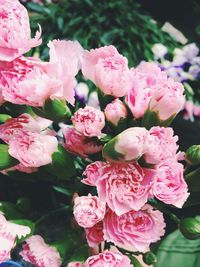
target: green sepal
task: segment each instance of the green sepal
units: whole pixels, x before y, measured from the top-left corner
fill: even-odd
[[[179,226],[179,228],[184,237],[187,237],[185,238],[193,240],[196,239],[200,239],[200,219],[194,218],[190,217],[192,218],[186,218],[181,220]]]
[[[76,174],[76,170],[74,162],[72,155],[63,148],[61,144],[59,144],[58,147],[58,151],[54,152],[54,153],[52,156],[52,163],[48,165],[44,166],[44,169],[50,173],[54,175],[58,178],[62,180],[68,180],[73,176]]]
[[[186,154],[186,159],[189,163],[193,165],[197,165],[200,164],[200,145],[193,145],[187,149]]]
[[[19,163],[18,160],[10,156],[9,151],[8,153],[9,146],[5,144],[0,144],[0,170],[4,170],[12,167],[18,164]]]
[[[0,114],[0,124],[5,123],[7,120],[12,118],[10,115],[6,114]]]
[[[156,263],[157,262],[157,258],[155,254],[153,252],[149,251],[144,254],[143,255],[143,259],[144,263],[148,264],[146,265],[151,265]]]
[[[108,160],[115,161],[125,161],[123,160],[124,158],[123,154],[120,153],[115,150],[115,146],[118,140],[118,136],[117,136],[113,138],[110,141],[104,145],[102,152],[104,158]]]
[[[159,112],[151,111],[153,110],[148,109],[145,113],[143,117],[141,122],[141,126],[144,127],[149,130],[151,127],[156,126],[168,127],[172,122],[176,115],[177,114],[175,114],[171,116],[166,120],[161,120],[159,116]]]

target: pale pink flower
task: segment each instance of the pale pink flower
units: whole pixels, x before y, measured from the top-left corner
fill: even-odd
[[[97,176],[96,186],[100,200],[106,202],[112,211],[113,210],[119,216],[131,210],[137,210],[141,209],[151,195],[150,193],[152,178],[155,172],[150,169],[141,168],[138,164],[118,163],[107,163],[106,167],[104,167],[103,175],[99,177]]]
[[[172,79],[167,77],[167,74],[163,71],[161,71],[157,65],[153,63],[142,62],[136,69],[132,69],[132,76],[133,80],[132,84],[132,88],[126,98],[127,104],[135,118],[141,118],[145,113],[149,109],[153,111],[158,113],[160,120],[166,120],[175,115],[183,108],[185,101],[184,92],[184,88],[181,83],[173,81]]]
[[[112,95],[116,97],[121,97],[127,94],[131,88],[132,84],[130,71],[128,67],[128,63],[127,59],[118,53],[117,49],[113,46],[106,46],[91,50],[83,52],[82,65],[82,72],[84,76],[94,82],[96,86],[100,88],[101,91],[105,94]]]
[[[107,121],[111,122],[113,125],[117,126],[120,120],[126,118],[128,114],[126,106],[125,106],[121,100],[117,99],[115,99],[115,100],[108,104],[105,109],[104,111],[105,115]]]
[[[10,259],[10,253],[15,244],[17,237],[20,238],[29,234],[30,234],[31,230],[29,227],[15,224],[8,221],[6,219],[1,213],[0,216],[0,263],[1,263],[9,259]]]
[[[58,252],[54,247],[50,247],[50,246],[46,244],[42,237],[38,235],[34,235],[30,237],[24,242],[27,242],[23,245],[23,249],[20,253],[20,254],[24,260],[31,263],[36,267],[51,267],[49,266],[56,267],[60,267],[61,265],[61,260],[60,256]]]
[[[157,165],[156,173],[153,180],[152,193],[156,198],[163,202],[167,204],[171,204],[179,208],[181,208],[189,196],[187,183],[185,182],[183,174],[184,170],[183,165],[179,163],[176,162],[176,159],[171,158],[167,162],[161,163],[158,167]]]
[[[122,254],[119,252],[113,252],[106,250],[104,252],[94,256],[89,257],[86,262],[84,266],[87,267],[133,267],[130,260],[127,256]]]
[[[89,228],[85,228],[85,230],[87,242],[90,248],[91,247],[97,247],[100,243],[104,241],[103,234],[103,223],[101,220],[100,222],[94,225],[93,227]]]
[[[52,121],[43,118],[37,117],[35,117],[35,118],[28,114],[24,113],[16,118],[12,118],[7,120],[5,123],[0,125],[0,137],[4,142],[9,143],[9,142],[13,137],[15,135],[22,130],[25,130],[33,132],[38,132],[38,133],[47,128],[52,122]]]
[[[88,138],[76,130],[75,128],[67,126],[64,126],[63,125],[62,130],[64,137],[64,141],[63,145],[65,148],[67,150],[72,153],[76,155],[78,155],[84,158],[88,157],[88,155],[97,153],[101,151],[102,149],[102,145],[97,143],[93,140],[89,138]]]
[[[2,94],[5,100],[15,104],[23,104],[37,107],[43,106],[46,100],[50,98],[52,100],[57,98],[65,100],[71,104],[74,104],[74,90],[76,83],[75,75],[76,75],[79,69],[79,58],[82,51],[78,42],[64,41],[57,41],[55,40],[49,43],[50,51],[50,62],[43,62],[36,58],[29,58],[21,57],[7,64],[0,63],[0,89],[2,90]]]
[[[86,108],[80,108],[75,112],[73,117],[72,120],[74,126],[76,130],[88,137],[96,137],[94,136],[100,137],[102,134],[102,132],[101,132],[105,125],[105,120],[104,113],[101,111],[89,106],[84,107]]]
[[[174,136],[174,133],[172,128],[167,128],[156,126],[158,127],[152,127],[149,131],[149,132],[151,139],[150,138],[151,145],[151,149],[150,149],[145,153],[144,157],[146,162],[152,164],[157,164],[161,162],[171,158],[175,158],[178,148],[177,142],[178,140],[178,136]]]
[[[110,141],[111,143],[108,142],[105,147],[106,148],[107,147],[105,154],[103,150],[103,155],[106,159],[111,160],[112,160],[112,153],[116,152],[119,157],[120,160],[125,161],[135,161],[137,160],[151,148],[151,146],[149,138],[149,132],[145,128],[139,127],[131,127],[133,128],[129,128],[121,133],[115,137],[114,142]]]
[[[31,35],[30,28],[28,13],[25,7],[17,0],[0,0],[0,57],[0,61],[11,61],[23,54],[27,52],[33,47],[40,45],[42,41],[40,38],[41,34],[41,30],[38,32],[36,32],[35,38],[31,39]]]
[[[81,262],[76,262],[78,261],[74,262],[70,262],[67,266],[68,267],[84,267],[84,264]]]
[[[74,203],[74,216],[77,222],[81,227],[88,228],[92,227],[97,223],[101,221],[104,217],[105,213],[105,202],[100,201],[100,200],[97,196],[93,196],[90,194],[87,196],[83,196],[75,198]]]
[[[105,169],[104,167],[106,167],[106,163],[102,161],[96,161],[88,165],[87,166],[83,174],[83,176],[86,176],[86,178],[82,179],[81,182],[88,185],[93,186],[95,186],[98,179],[102,177],[103,174]]]
[[[164,235],[164,231],[165,225],[163,216],[161,212],[153,209],[150,205],[146,204],[141,210],[137,211],[130,211],[118,217],[113,211],[109,210],[106,214],[104,220],[104,237],[106,241],[111,242],[120,247],[130,251],[137,251],[144,252],[148,251],[149,245],[154,242],[158,241]]]
[[[20,131],[18,134],[14,135],[12,139],[9,142],[9,149],[8,151],[11,156],[19,160],[19,162],[23,164],[26,167],[39,167],[44,165],[49,164],[52,162],[52,154],[57,151],[58,142],[56,138],[53,136],[45,134],[35,133],[27,131]]]

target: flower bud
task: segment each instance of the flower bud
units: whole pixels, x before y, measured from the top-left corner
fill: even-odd
[[[196,165],[196,164],[200,164],[200,145],[195,145],[191,146],[191,147],[187,149],[186,154],[186,158],[189,162],[190,163]]]
[[[107,105],[104,112],[105,112],[105,116],[107,121],[111,122],[113,125],[117,126],[120,120],[126,118],[127,116],[127,111],[126,107],[122,101],[118,99],[113,100],[111,103]]]
[[[149,139],[149,133],[145,128],[139,127],[133,127],[124,131],[112,139],[105,145],[104,146],[103,151],[103,155],[107,160],[114,161],[120,161],[129,162],[137,160],[145,153],[147,152],[150,146]]]
[[[196,218],[186,218],[180,221],[180,223],[179,228],[182,234],[188,239],[194,240],[195,239],[199,239],[200,237],[200,220]]]
[[[148,264],[146,265],[151,265],[156,263],[157,262],[157,258],[155,254],[153,252],[149,251],[150,252],[146,252],[143,256],[143,259],[144,263]]]

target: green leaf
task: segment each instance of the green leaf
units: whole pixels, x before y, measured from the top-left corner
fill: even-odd
[[[88,251],[88,247],[89,246],[85,245],[81,247],[75,250],[75,251],[71,257],[70,260],[70,262],[76,261],[85,262],[88,257],[89,257]]]
[[[19,198],[17,201],[16,206],[20,211],[24,212],[28,212],[30,209],[31,204],[30,206],[30,200],[27,198],[21,197],[23,198]]]
[[[33,11],[40,12],[38,13],[43,13],[44,11],[44,7],[41,5],[35,3],[31,3],[31,2],[27,4],[28,8],[32,10]]]
[[[5,144],[0,144],[0,170],[4,170],[14,166],[18,164],[19,162],[15,158],[11,157],[9,153],[8,152],[9,146]]]
[[[53,189],[57,192],[58,192],[67,196],[71,196],[71,194],[69,190],[65,188],[57,186],[53,186]]]
[[[25,240],[30,236],[34,234],[35,230],[35,225],[32,221],[24,219],[18,219],[14,220],[9,221],[11,222],[19,225],[28,226],[31,230],[30,234],[26,235],[26,236],[19,239],[17,239],[17,244],[19,244],[23,242]]]
[[[9,119],[12,118],[10,115],[4,114],[0,114],[0,123],[4,123],[5,122]]]
[[[2,212],[8,220],[17,219],[22,218],[24,216],[17,208],[14,204],[9,202],[3,201],[4,202],[0,202],[0,212]]]
[[[197,169],[187,174],[185,177],[187,183],[189,188],[189,192],[200,192],[200,168]]]
[[[44,170],[45,169],[50,173],[54,175],[58,178],[64,180],[68,180],[77,173],[76,172],[74,161],[71,154],[69,153],[59,144],[58,147],[58,151],[55,152],[52,157],[52,163],[48,165],[44,166]]]

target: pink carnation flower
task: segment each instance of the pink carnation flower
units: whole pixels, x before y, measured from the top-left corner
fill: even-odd
[[[161,212],[153,209],[150,205],[146,204],[141,210],[137,211],[130,211],[118,217],[113,211],[109,210],[106,215],[104,219],[104,237],[106,241],[111,242],[120,247],[130,251],[135,251],[146,252],[148,249],[150,244],[159,240],[162,235],[163,237],[165,230],[164,232],[165,225],[163,216]]]
[[[24,260],[31,263],[36,267],[51,267],[49,266],[56,267],[60,267],[61,265],[61,259],[59,254],[55,248],[51,247],[45,243],[42,237],[38,235],[35,235],[28,238],[23,246],[23,249],[21,253],[20,251],[20,254]]]
[[[36,58],[29,58],[21,57],[8,64],[0,63],[0,89],[2,90],[2,94],[5,100],[15,104],[23,104],[37,107],[43,106],[46,100],[50,98],[52,100],[56,98],[63,99],[72,104],[74,104],[74,90],[76,83],[75,75],[78,73],[79,67],[79,59],[82,49],[78,42],[66,41],[59,41],[55,40],[49,43],[50,51],[50,62],[43,62]]]
[[[133,267],[130,260],[127,256],[122,254],[119,252],[113,252],[106,250],[104,252],[94,256],[89,257],[86,262],[84,266],[87,267],[126,267]]]
[[[17,237],[20,238],[29,234],[30,234],[31,231],[29,227],[15,224],[8,221],[6,219],[1,213],[0,216],[0,263],[1,263],[9,259],[10,259],[10,253],[12,249],[15,245],[15,242]]]
[[[99,137],[103,134],[101,132],[105,125],[105,119],[103,111],[102,113],[101,111],[89,106],[84,107],[86,108],[81,108],[76,111],[72,119],[73,124],[77,131],[88,137],[95,137],[95,136]]]
[[[156,64],[143,62],[136,69],[132,69],[132,77],[133,79],[132,88],[127,96],[126,101],[135,118],[141,118],[145,113],[149,109],[153,111],[158,113],[161,120],[168,120],[171,116],[175,116],[178,112],[182,110],[185,102],[184,92],[184,88],[181,83],[173,81],[171,78],[168,78],[166,73],[160,70]]]
[[[101,221],[104,217],[105,213],[105,203],[101,201],[100,200],[99,198],[90,194],[88,196],[84,196],[75,198],[74,203],[74,216],[77,222],[81,227],[88,228],[92,227],[97,223]]]
[[[106,167],[106,163],[101,161],[97,161],[87,165],[87,166],[83,174],[83,176],[86,176],[86,178],[82,179],[81,182],[88,185],[92,186],[96,186],[96,183],[101,176],[102,178],[102,176],[104,172],[104,167]]]
[[[105,113],[106,120],[110,122],[114,125],[117,126],[120,120],[126,118],[128,114],[126,106],[125,106],[121,100],[117,99],[115,99],[115,100],[108,104],[105,109],[104,113]]]
[[[161,162],[171,158],[175,158],[178,148],[177,142],[178,140],[178,136],[174,136],[174,133],[172,128],[167,128],[156,126],[158,127],[152,127],[149,131],[149,132],[151,139],[149,139],[151,144],[151,149],[150,149],[146,152],[144,157],[146,162],[152,164],[157,164]]]
[[[84,264],[81,262],[71,262],[66,266],[69,267],[84,267]]]
[[[100,243],[104,241],[103,232],[103,223],[101,220],[100,222],[94,225],[93,227],[89,228],[85,228],[86,237],[88,245],[90,246],[88,247],[97,247]]]
[[[152,191],[153,195],[158,199],[163,202],[167,204],[171,204],[179,208],[181,208],[189,196],[187,183],[185,182],[183,174],[184,169],[182,164],[176,162],[175,163],[176,159],[172,158],[165,162],[162,163],[157,167],[153,182]]]
[[[14,137],[10,140],[9,145],[9,151],[8,151],[11,156],[17,159],[26,167],[39,167],[48,164],[52,162],[52,154],[57,151],[57,147],[58,143],[57,139],[53,136],[46,134],[35,133],[27,131],[20,131],[18,134],[14,135]]]
[[[33,118],[33,117],[28,114],[24,113],[16,118],[8,119],[5,123],[0,125],[0,139],[7,143],[13,138],[13,136],[20,132],[22,130],[34,132],[40,132],[49,126],[52,122],[52,121],[38,117]]]
[[[98,144],[93,140],[89,138],[88,138],[79,132],[74,128],[72,127],[64,126],[63,125],[62,130],[64,137],[64,142],[63,147],[64,145],[65,149],[72,153],[80,156],[84,158],[88,157],[88,155],[97,153],[101,151],[102,149],[102,145]]]
[[[127,59],[118,53],[117,49],[113,46],[106,46],[99,48],[90,50],[83,53],[82,64],[82,71],[84,76],[94,82],[96,86],[100,88],[101,91],[105,94],[112,95],[116,97],[121,97],[127,94],[131,88],[132,84],[130,71],[128,67],[128,63]]]
[[[25,7],[17,0],[1,0],[0,3],[0,57],[0,61],[11,61],[15,59],[21,55],[27,52],[33,47],[40,45],[42,41],[40,40],[41,31],[36,33],[35,38],[31,39],[31,35],[30,28],[28,13]]]
[[[152,180],[154,173],[155,172],[150,169],[141,168],[138,164],[129,164],[107,163],[106,167],[104,167],[103,175],[99,177],[97,176],[97,180],[96,185],[98,193],[100,200],[106,202],[110,208],[119,216],[131,210],[139,210],[147,201],[150,196],[150,192]]]

